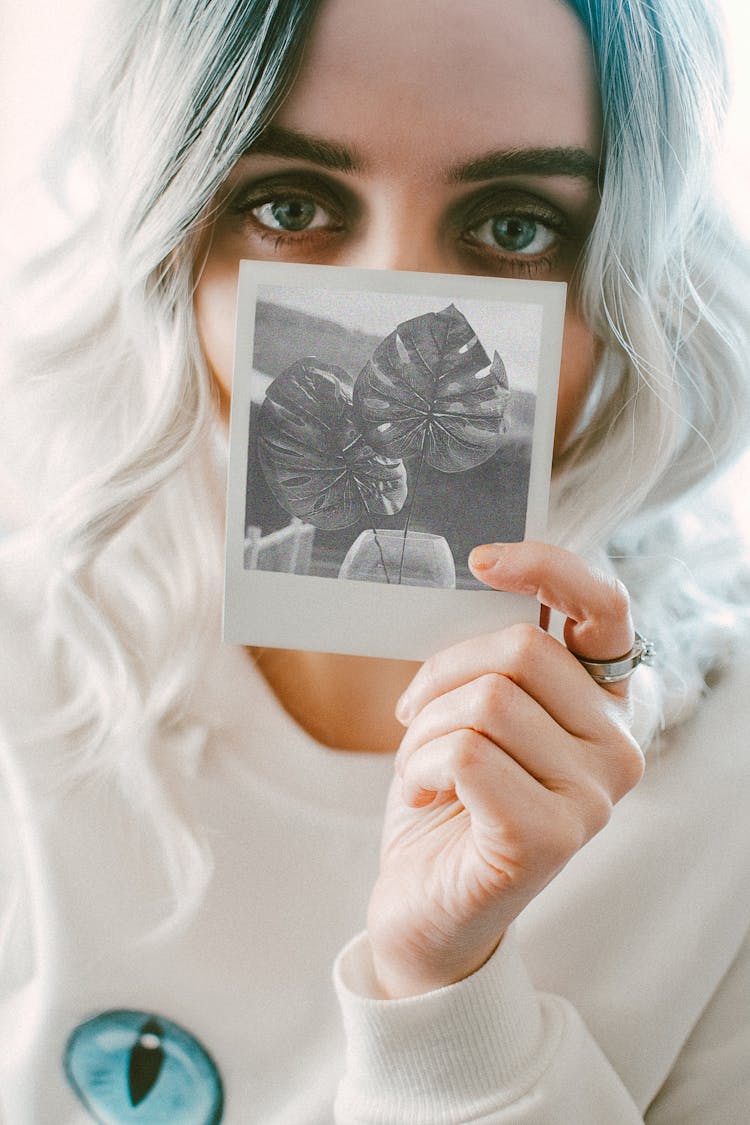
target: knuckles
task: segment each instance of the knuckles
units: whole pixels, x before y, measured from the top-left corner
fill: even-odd
[[[531,623],[517,623],[507,627],[497,634],[497,665],[502,668],[502,675],[515,678],[534,661],[538,659],[543,646],[551,643],[557,645],[544,630]],[[420,692],[427,698],[435,698],[444,692],[446,684],[452,681],[455,673],[455,665],[458,651],[467,649],[465,641],[460,646],[444,650],[430,657],[423,665],[419,672]]]
[[[531,667],[538,660],[541,649],[550,639],[546,633],[537,626],[529,623],[520,623],[509,627],[506,631],[506,637],[507,651],[506,664],[508,674],[515,677]]]
[[[627,731],[621,731],[619,744],[615,759],[618,785],[616,792],[616,801],[638,785],[642,778],[645,770],[645,759],[642,749],[633,737]]]
[[[604,789],[598,786],[590,786],[580,806],[581,810],[581,818],[584,834],[584,842],[588,841],[604,829],[610,821],[613,809],[613,801],[609,795]]]
[[[515,691],[515,686],[507,676],[499,673],[486,673],[475,680],[472,685],[471,694],[471,710],[476,720],[480,722],[483,717],[496,717],[509,709],[512,704]]]
[[[615,804],[641,781],[645,770],[645,757],[639,744],[631,733],[628,709],[618,707],[614,697],[607,703],[597,735],[591,744],[590,753],[597,754],[604,767],[604,776]]]
[[[630,619],[630,596],[627,588],[621,580],[606,573],[602,578],[611,614],[619,619]]]
[[[451,767],[456,777],[464,776],[486,759],[488,748],[488,744],[485,738],[475,730],[468,728],[462,728],[450,734],[450,753]]]

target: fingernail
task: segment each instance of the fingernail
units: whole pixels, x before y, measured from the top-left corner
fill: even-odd
[[[408,690],[401,695],[396,705],[395,715],[398,721],[405,725],[409,723],[413,717],[414,712],[413,701]]]
[[[504,550],[504,544],[486,544],[474,548],[469,555],[469,564],[472,569],[482,571],[490,569],[497,564]]]

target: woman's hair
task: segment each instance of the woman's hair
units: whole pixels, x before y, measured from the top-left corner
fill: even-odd
[[[156,733],[178,769],[194,767],[207,721],[190,697],[205,668],[206,638],[216,635],[221,594],[224,471],[213,384],[200,346],[193,311],[195,260],[218,191],[234,164],[274,114],[296,74],[318,2],[305,0],[111,0],[98,10],[99,41],[91,44],[73,147],[86,154],[84,172],[95,202],[66,240],[29,268],[14,315],[25,322],[6,358],[0,440],[8,473],[25,486],[28,528],[4,542],[9,573],[22,568],[23,583],[38,575],[39,630],[48,682],[56,691],[55,703],[33,707],[23,736],[28,743],[67,747],[47,760],[49,786],[113,777],[158,834],[182,900],[194,899],[208,867],[151,761]]]
[[[0,438],[28,495],[28,529],[6,542],[8,557],[33,544],[40,587],[39,613],[50,677],[59,683],[62,706],[30,723],[28,739],[67,737],[71,752],[59,758],[67,774],[111,773],[180,845],[169,853],[190,872],[199,870],[177,813],[165,820],[168,803],[149,760],[149,731],[173,741],[176,755],[200,737],[200,718],[190,693],[202,674],[205,637],[217,630],[221,580],[223,483],[214,391],[198,339],[192,305],[197,253],[219,191],[230,170],[275,112],[295,76],[318,3],[310,0],[131,0],[100,17],[102,41],[81,116],[96,200],[73,234],[30,271],[23,302],[34,318],[6,365]],[[728,601],[713,571],[688,573],[679,503],[737,453],[750,411],[746,295],[749,263],[710,189],[711,166],[726,102],[725,66],[716,19],[703,0],[569,0],[588,31],[601,84],[605,127],[601,205],[577,280],[583,309],[605,347],[586,416],[560,461],[554,484],[552,539],[590,555],[608,548],[612,564],[629,584],[643,631],[654,631],[671,672],[666,694],[668,716],[700,692],[705,671],[720,655]]]
[[[557,465],[551,535],[560,542],[585,551],[604,543],[616,570],[631,591],[637,623],[655,635],[660,655],[665,725],[690,712],[704,687],[704,677],[727,651],[727,633],[741,624],[748,590],[744,561],[715,497],[703,500],[695,493],[732,461],[748,440],[747,419],[750,415],[750,257],[717,198],[713,180],[728,98],[728,81],[718,8],[712,0],[566,0],[586,26],[599,79],[603,116],[601,202],[580,274],[581,299],[587,322],[606,346],[582,425]]]

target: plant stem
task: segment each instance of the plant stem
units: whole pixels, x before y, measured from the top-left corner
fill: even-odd
[[[387,584],[390,584],[390,580],[385,561],[382,549],[382,547],[377,535],[377,529],[372,520],[372,528],[374,539],[379,551],[381,563],[385,576]]]
[[[371,529],[373,533],[374,540],[379,552],[381,564],[385,575],[386,583],[391,584],[384,557],[381,544],[378,538],[377,529],[375,525],[374,518],[367,505],[366,500],[358,483],[355,478],[355,483],[359,492],[361,501],[369,519]]]
[[[399,575],[398,584],[402,584],[402,577],[409,524],[414,510],[422,468],[424,463],[425,445],[427,434],[426,427],[423,431],[418,464],[414,486],[412,494],[412,499],[409,509],[404,528],[404,535],[399,567]]]
[[[377,529],[375,525],[374,518],[368,506],[367,501],[356,475],[352,474],[352,479],[359,494],[362,505],[368,517],[375,542],[377,546],[387,585],[391,584],[384,557],[381,544],[378,538]],[[344,452],[345,453],[352,449],[364,440],[361,433],[358,433],[355,439],[350,444]]]

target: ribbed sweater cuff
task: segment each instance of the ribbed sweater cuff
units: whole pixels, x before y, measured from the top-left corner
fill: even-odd
[[[379,999],[367,934],[360,934],[340,953],[333,971],[347,1039],[347,1071],[337,1099],[337,1121],[351,1123],[397,1122],[412,1125],[441,1125],[478,1118],[516,1099],[529,1089],[549,1061],[550,1040],[558,1037],[552,1028],[543,1029],[543,1010],[510,931],[487,963],[464,981],[419,996],[392,1000]]]

